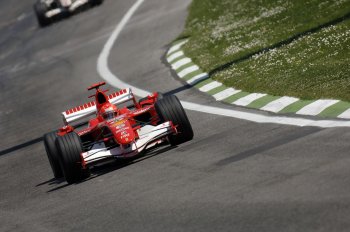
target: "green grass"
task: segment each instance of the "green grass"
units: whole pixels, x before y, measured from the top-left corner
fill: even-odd
[[[221,81],[226,85],[250,92],[260,92],[275,95],[285,95],[298,97],[304,99],[333,98],[350,101],[350,24],[349,19],[335,25],[326,27],[320,30],[301,37],[291,43],[251,57],[249,55],[286,40],[294,36],[332,21],[350,13],[350,0],[327,1],[323,0],[288,1],[264,0],[194,0],[191,6],[185,29],[180,38],[189,37],[189,42],[184,47],[185,54],[190,57],[205,71],[209,72],[222,65],[230,62],[241,61],[216,74],[211,78]]]

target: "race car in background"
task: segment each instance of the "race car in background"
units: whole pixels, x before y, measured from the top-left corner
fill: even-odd
[[[90,167],[102,162],[115,159],[123,159],[136,157],[150,148],[162,143],[169,143],[174,146],[193,139],[193,131],[189,120],[179,100],[175,95],[163,96],[156,92],[148,96],[137,101],[130,89],[123,89],[112,94],[106,95],[107,90],[102,90],[98,88],[106,83],[100,82],[89,87],[88,90],[95,90],[95,94],[89,97],[95,100],[74,108],[67,110],[62,113],[64,126],[56,131],[44,135],[44,144],[51,167],[55,177],[58,178],[64,177],[68,183],[72,183],[77,182],[90,175]],[[86,128],[78,129],[82,124],[87,124]],[[72,122],[79,123],[79,125],[73,127]]]
[[[34,5],[34,10],[38,20],[39,26],[43,27],[48,25],[54,21],[63,18],[68,17],[78,10],[87,7],[94,6],[102,4],[103,0],[38,0]]]

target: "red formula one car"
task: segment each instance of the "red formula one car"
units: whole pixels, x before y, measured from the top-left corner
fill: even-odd
[[[103,162],[109,159],[128,158],[134,157],[151,147],[167,141],[172,145],[176,145],[193,139],[193,131],[191,125],[183,108],[177,97],[173,95],[164,97],[159,93],[154,93],[146,97],[141,99],[137,102],[131,90],[132,89],[124,89],[109,95],[104,94],[109,90],[102,90],[98,87],[106,83],[102,82],[90,86],[87,90],[96,90],[95,94],[91,96],[96,100],[68,110],[62,113],[65,125],[57,131],[45,134],[44,137],[44,142],[48,158],[55,177],[59,178],[64,176],[68,183],[73,183],[89,176],[89,168],[98,163]],[[82,122],[76,126],[72,126],[71,123],[81,121],[90,117],[88,121]],[[87,127],[79,130],[75,128],[87,123]]]

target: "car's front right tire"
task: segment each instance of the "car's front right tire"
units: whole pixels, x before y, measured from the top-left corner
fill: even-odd
[[[186,113],[177,97],[175,95],[171,95],[163,98],[159,100],[155,103],[155,108],[157,112],[161,122],[171,121],[176,127],[178,133],[173,135],[169,135],[169,141],[171,145],[177,145],[183,143],[192,139],[194,135],[191,124],[186,114]]]

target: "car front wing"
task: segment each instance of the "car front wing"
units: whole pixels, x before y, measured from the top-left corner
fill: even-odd
[[[176,133],[176,129],[171,122],[166,122],[156,126],[148,125],[143,127],[138,130],[139,139],[133,142],[126,146],[121,145],[113,148],[107,148],[103,142],[94,144],[91,150],[88,151],[81,154],[82,159],[84,166],[99,162],[106,159],[113,158],[127,158],[132,157],[142,152],[142,151],[163,141],[166,136]]]

